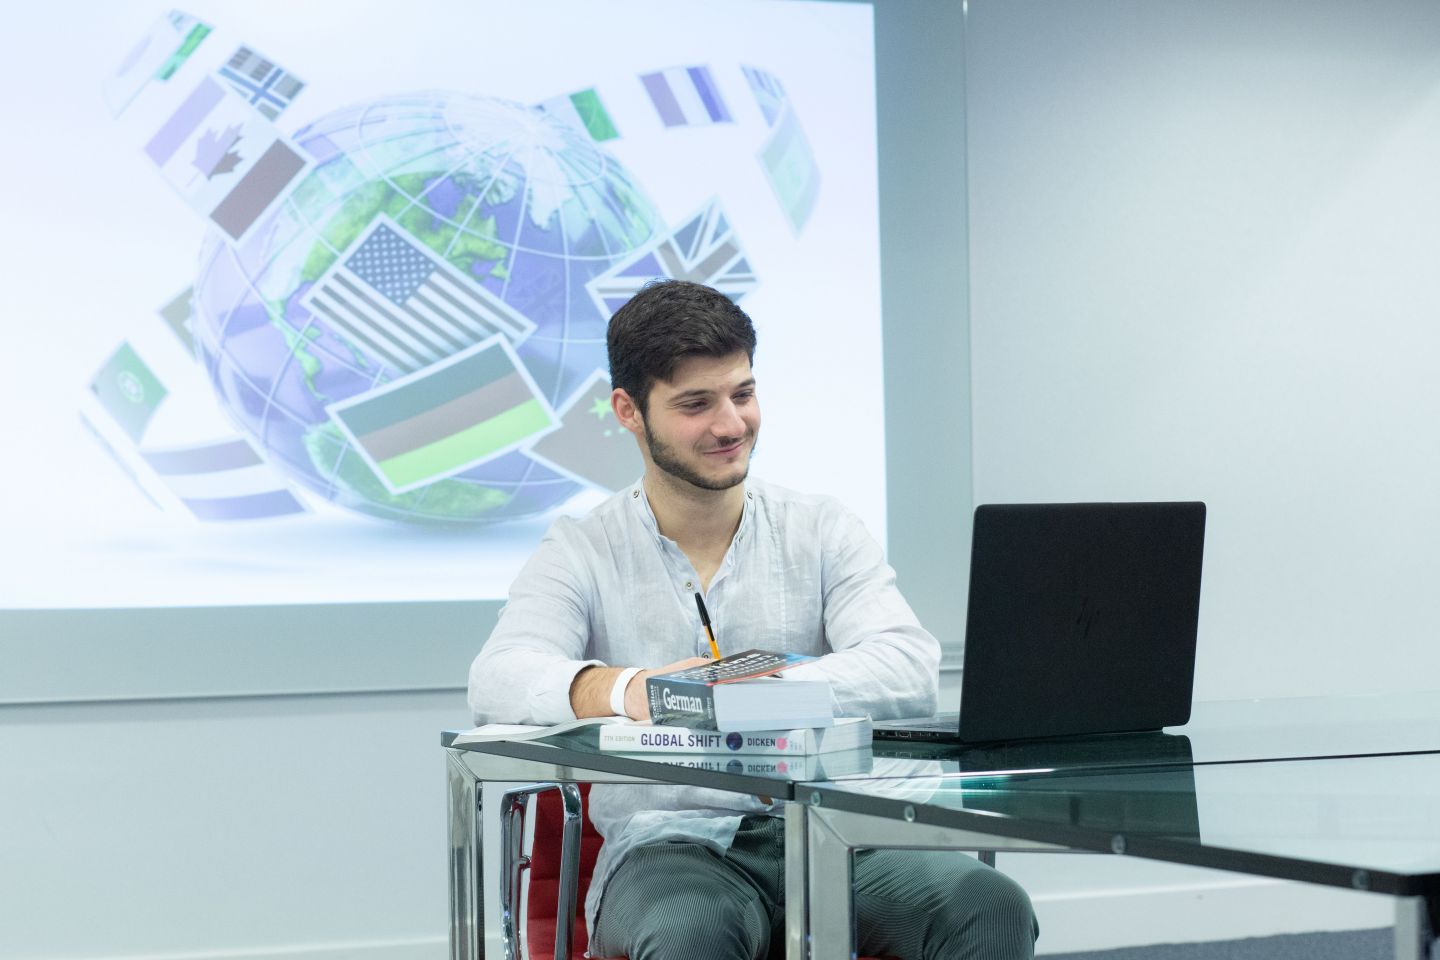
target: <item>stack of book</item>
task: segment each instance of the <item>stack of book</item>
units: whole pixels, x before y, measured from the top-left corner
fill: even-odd
[[[812,659],[801,655],[749,650],[693,668],[649,677],[646,682],[651,722],[638,722],[622,717],[589,718],[549,727],[492,724],[456,736],[455,745],[491,739],[527,739],[554,735],[583,726],[598,726],[598,749],[611,752],[796,757],[833,753],[869,747],[872,733],[869,717],[834,717],[830,686],[825,680],[788,679],[780,675],[788,668]]]

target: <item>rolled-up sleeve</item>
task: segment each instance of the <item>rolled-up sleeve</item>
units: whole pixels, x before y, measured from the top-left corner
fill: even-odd
[[[582,668],[602,661],[584,658],[590,634],[590,604],[593,591],[583,565],[576,561],[565,534],[573,521],[563,518],[555,524],[514,581],[495,628],[472,663],[469,673],[468,700],[476,724],[494,722],[554,724],[575,718],[568,693],[575,676]]]
[[[940,648],[936,638],[923,628],[895,584],[895,572],[885,561],[881,549],[856,516],[838,507],[821,532],[823,616],[826,639],[831,652],[810,663],[786,671],[795,678],[823,678],[830,681],[836,715],[868,715],[875,719],[930,716],[938,703]]]

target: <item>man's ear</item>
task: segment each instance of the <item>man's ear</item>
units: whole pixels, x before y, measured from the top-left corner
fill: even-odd
[[[637,437],[642,437],[644,433],[643,417],[638,406],[630,396],[627,391],[622,388],[616,388],[612,391],[611,400],[612,410],[618,422],[626,429]]]

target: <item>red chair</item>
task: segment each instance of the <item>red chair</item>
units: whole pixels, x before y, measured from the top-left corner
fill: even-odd
[[[526,928],[527,955],[536,958],[553,956],[561,960],[567,955],[556,950],[557,933],[565,927],[564,917],[568,916],[571,934],[568,957],[583,958],[589,941],[582,909],[602,840],[589,818],[587,805],[590,784],[579,784],[578,791],[581,807],[581,829],[578,847],[578,873],[573,882],[573,894],[569,890],[571,883],[564,870],[564,794],[558,790],[545,791],[536,795],[534,840],[529,863],[529,892]],[[566,901],[562,901],[562,887]]]

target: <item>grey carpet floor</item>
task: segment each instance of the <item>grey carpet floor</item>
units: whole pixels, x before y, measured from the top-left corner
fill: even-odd
[[[1393,931],[1387,928],[1372,930],[1298,934],[1205,943],[1169,944],[1102,951],[1046,955],[1042,960],[1392,960],[1394,947]]]

